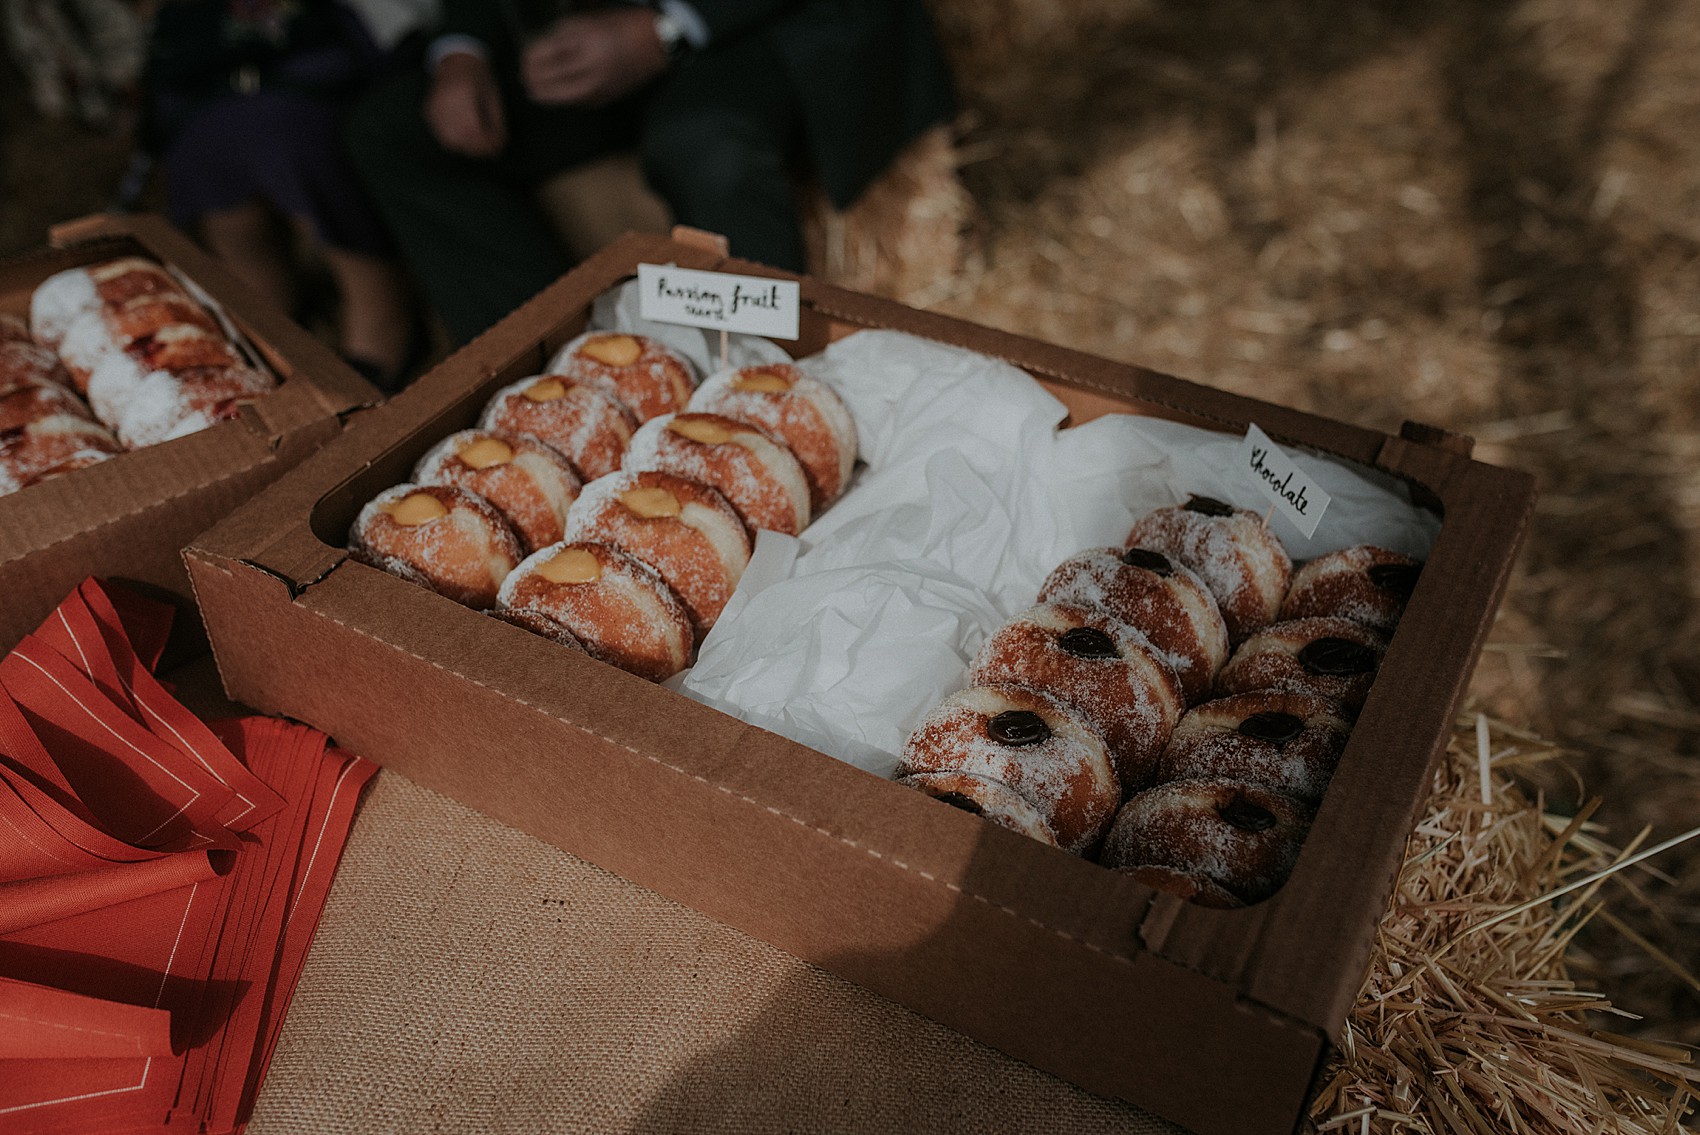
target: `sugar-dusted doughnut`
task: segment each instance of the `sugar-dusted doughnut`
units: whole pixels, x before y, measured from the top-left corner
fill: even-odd
[[[831,386],[791,363],[774,363],[723,371],[707,379],[690,398],[691,411],[716,413],[754,426],[788,446],[801,465],[809,484],[812,510],[817,513],[839,496],[847,485],[858,453],[855,422],[841,398]]]
[[[809,488],[801,466],[786,447],[756,428],[717,414],[689,412],[658,417],[644,424],[633,438],[626,456],[625,469],[640,471],[658,468],[717,488],[751,529],[765,528],[791,535],[799,534],[811,519]]]
[[[1228,631],[1214,597],[1191,569],[1159,552],[1141,548],[1108,548],[1089,549],[1065,560],[1049,575],[1038,596],[1039,603],[1058,602],[1099,608],[1140,630],[1175,672],[1189,704],[1207,697],[1217,672],[1228,657]]]
[[[545,369],[548,374],[563,375],[596,383],[621,402],[640,423],[654,417],[684,410],[697,381],[693,363],[655,338],[619,332],[595,331],[583,334],[561,347]]]
[[[53,414],[0,433],[0,492],[14,491],[52,477],[97,463],[122,452],[122,448],[107,430],[84,416]]]
[[[1193,495],[1185,505],[1156,509],[1134,525],[1124,546],[1147,549],[1180,561],[1198,575],[1216,599],[1227,627],[1230,641],[1236,643],[1275,619],[1288,587],[1292,569],[1290,557],[1259,514],[1211,498]]]
[[[492,618],[527,631],[573,650],[585,652],[584,645],[563,625],[537,611],[502,608],[497,607],[487,612]]]
[[[998,781],[963,772],[946,771],[942,772],[911,774],[898,779],[897,783],[922,792],[944,803],[979,816],[1008,829],[1051,846],[1058,846],[1056,837],[1038,809],[1013,789]]]
[[[449,435],[427,452],[414,469],[413,480],[418,483],[459,485],[488,499],[507,519],[526,554],[562,540],[567,513],[582,485],[564,455],[531,436],[467,429]]]
[[[70,390],[55,383],[45,382],[40,384],[18,388],[9,393],[0,392],[0,434],[55,415],[63,415],[93,421],[87,407]]]
[[[975,686],[955,694],[936,707],[908,739],[895,774],[899,779],[920,774],[952,772],[993,780],[1008,786],[1037,809],[1061,848],[1083,855],[1096,846],[1114,815],[1120,796],[1120,784],[1101,736],[1075,712],[1041,692],[1014,686]]]
[[[1281,621],[1318,616],[1335,616],[1350,619],[1385,635],[1391,635],[1416,584],[1423,563],[1407,555],[1370,545],[1358,545],[1329,553],[1307,562],[1296,571],[1280,613]]]
[[[1158,757],[1185,705],[1177,678],[1140,631],[1102,611],[1077,605],[1043,604],[1028,609],[986,640],[973,663],[969,681],[979,685],[1018,685],[1042,691],[1076,711],[1102,735],[1125,794],[1152,782]]]
[[[495,605],[500,586],[521,560],[520,545],[500,513],[484,498],[455,486],[429,486],[406,483],[385,490],[363,507],[351,529],[349,548],[355,559],[431,589],[466,606],[482,610]]]
[[[1200,906],[1218,909],[1233,909],[1245,907],[1245,903],[1222,886],[1200,872],[1148,864],[1119,870],[1153,889],[1165,891]]]
[[[606,543],[624,550],[656,570],[684,604],[699,642],[719,617],[752,555],[749,531],[723,496],[712,487],[660,470],[626,470],[590,482],[573,506],[567,519],[566,540]]]
[[[0,312],[0,344],[15,342],[34,344],[34,339],[29,330],[27,322],[21,317],[9,312]]]
[[[61,357],[78,391],[88,391],[97,373],[117,370],[117,376],[106,378],[107,383],[131,384],[144,374],[159,370],[175,372],[193,368],[246,366],[246,360],[231,342],[216,328],[196,323],[171,323],[158,326],[143,336],[126,340],[113,332],[108,314],[104,309],[73,323],[60,347]]]
[[[273,389],[271,376],[246,366],[208,366],[187,368],[179,371],[155,370],[146,374],[121,404],[114,423],[117,434],[127,447],[134,449],[184,436],[239,416],[241,403],[253,401]]]
[[[0,341],[0,395],[8,394],[25,387],[49,383],[65,386],[72,385],[69,376],[53,352],[36,344],[20,341]]]
[[[1354,717],[1363,705],[1385,650],[1383,638],[1367,628],[1344,618],[1314,617],[1273,624],[1249,638],[1239,646],[1218,677],[1217,691],[1224,696],[1259,690],[1276,690],[1320,696],[1336,703],[1346,715]]]
[[[30,324],[35,340],[57,350],[71,322],[103,305],[121,305],[140,296],[162,294],[187,294],[182,286],[158,263],[140,258],[128,257],[93,265],[68,269],[52,275],[35,287],[31,297]]]
[[[1273,895],[1289,876],[1313,816],[1308,806],[1267,788],[1224,780],[1186,780],[1160,785],[1133,796],[1120,811],[1104,844],[1099,862],[1113,868],[1163,867],[1203,877],[1247,904],[1261,901]]]
[[[1319,802],[1343,751],[1351,727],[1331,701],[1306,694],[1267,690],[1229,696],[1196,706],[1182,716],[1159,760],[1158,780],[1227,779],[1262,785],[1311,804]]]
[[[663,681],[688,665],[692,643],[691,625],[683,605],[651,568],[624,552],[607,545],[569,541],[543,549],[524,560],[502,586],[499,601],[502,608],[536,612],[567,628],[593,657],[651,681]]]
[[[566,456],[583,482],[588,482],[618,469],[636,425],[630,413],[608,393],[593,383],[557,376],[533,376],[504,387],[493,396],[480,419],[479,427],[493,432],[533,436]]]

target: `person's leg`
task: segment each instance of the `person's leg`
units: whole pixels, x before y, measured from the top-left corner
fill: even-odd
[[[755,36],[737,44],[712,49],[684,63],[654,94],[643,130],[642,153],[646,175],[683,223],[727,235],[733,254],[799,272],[805,269],[805,251],[788,158],[801,127],[800,110],[777,57]]]
[[[281,217],[264,201],[255,199],[230,208],[208,211],[199,218],[200,235],[207,248],[245,284],[271,302],[287,316],[294,318],[298,299],[297,279],[289,245],[289,230]]]
[[[401,378],[414,348],[414,321],[407,288],[398,267],[387,258],[320,245],[319,250],[337,286],[340,350],[344,357],[382,387],[393,388]]]

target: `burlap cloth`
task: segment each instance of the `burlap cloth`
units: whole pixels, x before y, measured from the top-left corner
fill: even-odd
[[[414,785],[396,774],[382,773],[363,804],[250,1128],[253,1135],[401,1132],[971,1132],[1168,1133],[1180,1130],[1124,1104],[1097,1098],[757,941]]]

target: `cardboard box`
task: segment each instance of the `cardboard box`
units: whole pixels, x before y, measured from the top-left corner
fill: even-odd
[[[243,409],[242,417],[167,443],[135,450],[0,498],[0,654],[34,629],[81,580],[90,575],[126,580],[194,610],[180,551],[190,540],[341,429],[340,414],[376,401],[380,395],[328,349],[242,285],[224,268],[161,219],[145,216],[96,216],[55,228],[48,248],[0,264],[0,309],[27,317],[32,289],[48,276],[68,268],[135,254],[158,260],[178,270],[213,298],[281,381],[278,389]]]
[[[1404,479],[1445,514],[1440,534],[1290,881],[1273,900],[1239,911],[1203,910],[996,827],[349,560],[342,546],[360,504],[405,474],[436,439],[470,424],[496,387],[538,371],[553,349],[582,329],[591,300],[646,261],[780,275],[660,238],[628,237],[586,262],[202,538],[186,553],[222,674],[233,698],[325,728],[346,746],[503,821],[776,945],[1090,1090],[1121,1097],[1208,1135],[1289,1132],[1297,1122],[1319,1063],[1359,992],[1378,921],[1533,504],[1529,477],[1469,461],[1466,441],[1417,427],[1392,437],[804,280],[804,355],[860,327],[891,327],[994,355],[1029,371],[1064,401],[1077,423],[1110,411],[1158,415],[1239,434],[1254,420],[1277,441],[1337,455]]]

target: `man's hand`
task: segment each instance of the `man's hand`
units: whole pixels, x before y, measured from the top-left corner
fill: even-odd
[[[500,154],[507,142],[506,122],[498,88],[486,61],[478,55],[466,52],[455,52],[447,55],[438,63],[426,98],[425,118],[438,142],[449,151],[473,158],[490,158]]]
[[[520,74],[527,93],[536,102],[548,105],[606,105],[630,93],[664,71],[668,61],[655,29],[653,12],[645,8],[626,7],[589,12],[566,17],[523,50]]]

